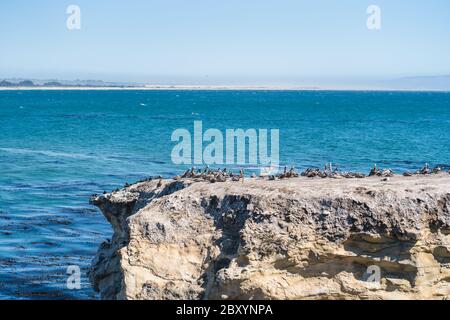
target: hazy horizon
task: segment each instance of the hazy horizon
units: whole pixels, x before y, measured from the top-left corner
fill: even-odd
[[[391,79],[372,81],[366,79],[352,82],[341,81],[341,82],[318,79],[314,81],[298,81],[293,80],[289,81],[280,81],[276,82],[263,78],[256,80],[238,81],[234,78],[226,79],[208,79],[204,81],[197,79],[170,77],[153,81],[142,82],[134,81],[109,81],[102,79],[66,79],[50,78],[46,79],[38,78],[23,77],[2,78],[0,75],[0,81],[5,80],[17,84],[21,81],[28,80],[33,81],[35,85],[41,85],[54,81],[66,86],[106,86],[133,86],[138,87],[151,86],[155,87],[160,86],[164,88],[170,86],[208,88],[247,88],[258,87],[262,88],[299,89],[330,90],[397,90],[420,91],[450,91],[450,75],[444,75],[442,76],[431,76],[415,77]]]

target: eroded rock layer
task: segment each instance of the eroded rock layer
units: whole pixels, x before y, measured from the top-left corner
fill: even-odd
[[[212,183],[191,179],[146,181],[129,186],[122,190],[91,198],[92,203],[99,207],[114,229],[113,239],[102,244],[94,261],[90,273],[91,283],[104,299],[450,299],[450,174],[438,174],[427,176],[402,177],[396,176],[387,181],[374,177],[363,179],[310,179],[302,177],[272,181],[246,178],[243,182]]]

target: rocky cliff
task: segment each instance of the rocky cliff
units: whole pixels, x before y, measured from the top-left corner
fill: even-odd
[[[326,179],[302,177],[272,181],[258,178],[247,178],[243,181],[214,183],[194,179],[156,180],[138,183],[112,193],[92,197],[91,202],[99,207],[114,229],[113,239],[102,244],[94,261],[90,273],[91,283],[104,299],[450,299],[450,174],[442,174],[383,179],[379,177],[360,179]]]

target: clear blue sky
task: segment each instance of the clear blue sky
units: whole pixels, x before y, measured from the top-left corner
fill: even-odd
[[[64,1],[46,0],[2,0],[0,4],[0,77],[60,78],[64,79],[87,78],[122,81],[155,81],[173,78],[212,79],[227,78],[252,80],[259,79],[291,79],[376,78],[427,75],[450,74],[450,1],[446,0],[341,0],[226,0],[222,1],[202,0],[83,0]],[[381,7],[382,27],[381,31],[369,31],[366,26],[366,9],[371,3]],[[81,30],[71,31],[66,30],[66,7],[75,3],[81,7]]]

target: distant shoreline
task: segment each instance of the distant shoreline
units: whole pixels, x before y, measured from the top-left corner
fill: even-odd
[[[356,91],[361,92],[365,91],[376,92],[441,92],[445,93],[450,92],[450,90],[430,89],[403,89],[381,88],[355,88],[317,87],[278,86],[252,86],[202,85],[148,85],[146,86],[97,86],[57,86],[53,87],[49,86],[21,87],[0,87],[0,91],[125,91],[129,90],[138,91],[166,91],[170,90],[175,91],[249,91]]]

